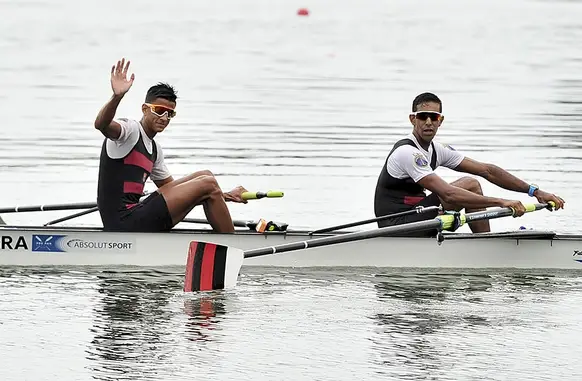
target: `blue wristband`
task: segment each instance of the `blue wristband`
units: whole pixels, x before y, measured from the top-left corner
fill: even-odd
[[[533,184],[532,183],[529,187],[528,194],[531,198],[532,197],[534,196],[534,192],[538,189],[540,188],[537,185]]]

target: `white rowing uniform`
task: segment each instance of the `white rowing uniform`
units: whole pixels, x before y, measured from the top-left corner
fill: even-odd
[[[113,159],[119,159],[128,155],[132,149],[137,144],[140,134],[141,134],[146,149],[151,154],[153,150],[153,142],[155,142],[157,150],[157,156],[153,166],[150,178],[153,180],[163,180],[171,176],[171,175],[165,163],[162,148],[158,142],[149,138],[140,122],[136,120],[124,118],[118,118],[113,120],[121,125],[121,135],[116,139],[107,138],[106,147],[107,155]]]

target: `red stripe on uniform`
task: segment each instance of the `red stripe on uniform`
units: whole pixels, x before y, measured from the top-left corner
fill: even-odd
[[[207,243],[204,251],[201,268],[200,281],[200,289],[201,291],[213,289],[213,281],[214,265],[216,249],[216,244]]]
[[[133,203],[135,204],[126,204],[126,208],[129,209],[130,209],[137,205],[138,204]]]
[[[409,205],[415,205],[424,199],[425,197],[406,196],[404,198],[404,204]]]
[[[128,165],[132,165],[140,167],[147,171],[149,173],[151,173],[153,166],[153,162],[141,153],[134,149],[124,160],[124,164]]]
[[[143,183],[132,182],[126,181],[123,188],[124,193],[129,193],[140,194],[140,195],[143,193],[144,185]]]
[[[189,249],[188,254],[186,265],[186,269],[184,287],[184,292],[193,292],[193,283],[192,285],[193,276],[194,258],[198,242],[191,242]]]

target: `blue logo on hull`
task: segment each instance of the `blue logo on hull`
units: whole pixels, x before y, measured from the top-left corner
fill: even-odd
[[[32,251],[43,252],[65,252],[62,240],[67,236],[63,235],[32,235]]]

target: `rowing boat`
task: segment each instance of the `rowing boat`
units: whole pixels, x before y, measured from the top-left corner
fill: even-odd
[[[193,290],[200,289],[202,277],[206,282],[217,273],[205,278],[198,275],[214,267],[227,270],[228,283],[235,284],[239,266],[302,267],[396,267],[419,268],[508,268],[571,269],[582,270],[582,235],[563,235],[550,231],[535,231],[527,230],[474,234],[454,232],[462,225],[475,221],[513,216],[515,211],[510,208],[495,208],[467,214],[447,212],[433,219],[389,227],[355,231],[344,230],[403,214],[425,213],[438,207],[422,207],[394,214],[313,231],[287,229],[288,224],[264,223],[235,220],[234,225],[240,228],[233,233],[217,233],[209,229],[186,229],[176,227],[169,232],[147,233],[106,231],[99,227],[55,227],[55,223],[62,222],[97,210],[95,203],[79,203],[0,208],[1,213],[80,209],[85,211],[38,226],[0,225],[0,266],[138,266],[142,267],[185,266],[185,258],[199,258],[187,265],[197,274],[188,286]],[[439,229],[437,238],[418,238],[402,237],[400,233]],[[283,197],[283,192],[248,192],[248,199]],[[525,204],[527,213],[545,209],[553,210],[553,204]],[[221,276],[217,284],[222,288],[225,277]],[[209,223],[190,218],[188,222]],[[191,250],[204,250],[199,255]]]
[[[549,231],[522,230],[477,234],[444,232],[442,243],[433,238],[378,237],[335,245],[328,245],[285,253],[246,258],[243,266],[307,267],[400,267],[423,268],[505,268],[582,269],[582,235],[564,235]],[[315,234],[301,230],[274,231],[261,233],[248,229],[229,234],[214,233],[209,229],[188,229],[176,228],[169,232],[157,233],[128,233],[106,232],[97,227],[19,226],[1,225],[0,230],[0,266],[15,265],[30,266],[59,265],[82,266],[86,265],[107,266],[184,266],[190,242],[202,241],[240,248],[244,250],[347,234],[351,231]]]

